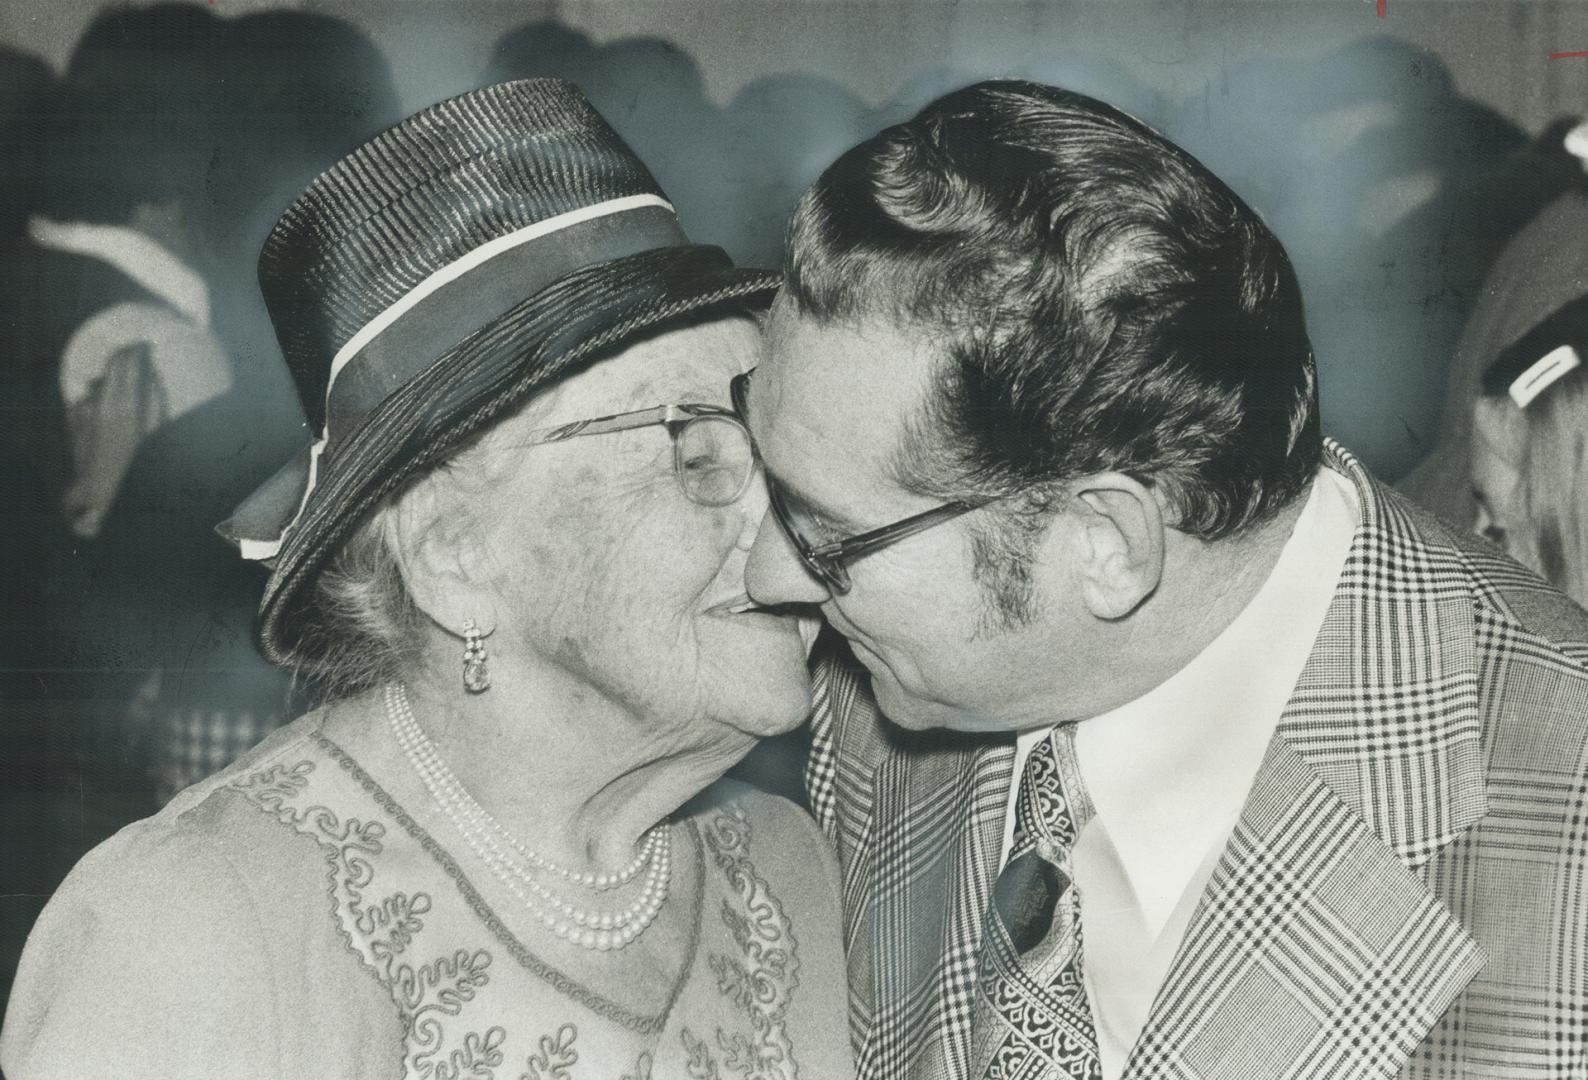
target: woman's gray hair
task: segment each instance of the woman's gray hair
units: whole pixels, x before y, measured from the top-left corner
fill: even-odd
[[[417,659],[421,621],[424,617],[404,585],[396,553],[392,550],[384,517],[400,495],[383,500],[319,575],[314,587],[316,633],[324,647],[312,677],[329,696],[344,697],[401,678]]]
[[[407,493],[423,483],[444,482],[475,496],[515,463],[511,434],[520,418],[541,412],[531,403],[463,443],[448,458],[412,478],[372,509],[349,539],[320,572],[314,584],[306,636],[312,635],[316,644],[313,666],[300,667],[297,674],[313,684],[318,695],[327,699],[347,697],[389,682],[410,678],[421,658],[425,613],[416,605],[404,581],[387,518]],[[490,512],[479,498],[468,498],[471,515]]]

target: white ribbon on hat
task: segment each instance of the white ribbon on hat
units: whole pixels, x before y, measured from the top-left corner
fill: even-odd
[[[328,418],[331,391],[337,377],[351,361],[410,310],[441,288],[509,251],[540,238],[592,220],[653,205],[675,213],[673,205],[661,197],[651,194],[639,194],[604,201],[548,218],[496,238],[471,250],[456,260],[435,271],[354,333],[332,358],[326,392]],[[243,559],[264,560],[276,557],[287,535],[300,519],[318,480],[318,462],[329,440],[328,426],[310,447],[308,480],[297,509],[278,537],[270,540],[238,539]]]
[[[1582,365],[1581,358],[1576,349],[1569,345],[1563,344],[1550,351],[1528,368],[1511,383],[1508,392],[1518,407],[1525,408],[1546,389],[1566,374]]]
[[[457,260],[435,271],[358,331],[340,348],[332,359],[327,389],[327,401],[336,377],[349,361],[404,314],[438,289],[494,258],[523,244],[587,221],[646,206],[657,206],[673,212],[673,205],[656,195],[642,194],[609,200],[545,219],[494,239],[473,249]]]
[[[1583,122],[1568,130],[1563,139],[1564,149],[1578,159],[1579,163],[1584,169],[1588,171],[1588,122]]]

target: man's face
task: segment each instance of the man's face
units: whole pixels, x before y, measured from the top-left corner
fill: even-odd
[[[828,622],[848,639],[858,660],[870,671],[878,703],[892,720],[910,728],[944,727],[970,731],[1009,730],[1053,724],[1052,693],[1066,679],[1058,627],[1074,622],[1072,597],[1036,595],[1034,619],[1013,630],[1003,624],[974,574],[974,518],[997,511],[989,507],[914,535],[850,563],[851,589],[837,597],[805,569],[774,516],[766,517],[752,550],[745,578],[752,597],[765,604],[818,603]],[[940,501],[908,491],[897,482],[892,465],[908,422],[918,416],[927,392],[935,352],[930,338],[875,321],[823,324],[797,314],[792,304],[780,298],[767,324],[766,352],[749,387],[747,418],[771,483],[800,505],[821,532],[806,539],[818,544],[854,535],[935,507]]]

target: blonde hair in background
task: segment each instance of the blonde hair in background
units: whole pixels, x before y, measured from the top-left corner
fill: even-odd
[[[1580,604],[1588,604],[1588,493],[1584,490],[1588,477],[1588,373],[1581,368],[1569,373],[1519,412],[1526,432],[1521,469],[1523,548],[1531,565]]]

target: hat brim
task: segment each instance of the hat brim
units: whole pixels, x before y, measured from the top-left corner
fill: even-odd
[[[316,482],[293,525],[282,540],[262,598],[258,624],[259,645],[270,660],[313,672],[322,666],[325,644],[310,634],[313,577],[346,542],[371,509],[410,478],[543,389],[648,331],[735,300],[769,299],[780,283],[774,272],[735,268],[719,247],[691,246],[652,250],[582,270],[537,293],[475,331],[394,392],[321,458]],[[290,483],[278,476],[267,483],[277,500]]]

